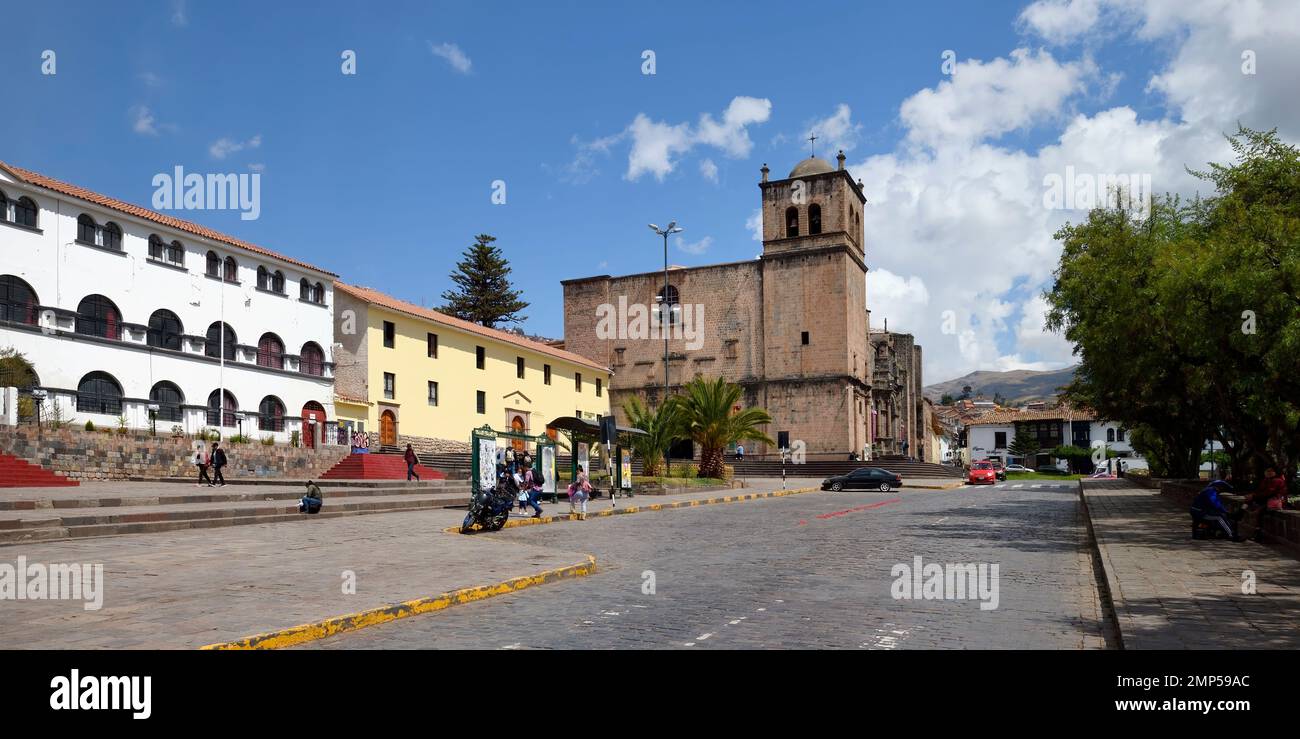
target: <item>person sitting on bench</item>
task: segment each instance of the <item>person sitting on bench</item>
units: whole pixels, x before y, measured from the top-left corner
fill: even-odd
[[[303,498],[301,498],[298,509],[300,513],[314,514],[318,514],[323,504],[323,494],[319,486],[313,480],[308,480],[306,487],[306,492]]]
[[[1233,523],[1234,517],[1228,511],[1218,496],[1219,489],[1230,490],[1232,485],[1222,480],[1215,480],[1200,492],[1190,507],[1190,511],[1193,521],[1193,538],[1200,538],[1198,530],[1202,523],[1210,525],[1211,537],[1214,531],[1221,530],[1234,542],[1244,541],[1236,532]]]

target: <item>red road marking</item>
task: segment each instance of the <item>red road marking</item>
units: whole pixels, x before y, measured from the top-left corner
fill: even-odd
[[[834,512],[817,515],[816,518],[822,520],[845,515],[850,513],[863,511],[877,508],[902,501],[901,497],[887,500],[871,504]]]

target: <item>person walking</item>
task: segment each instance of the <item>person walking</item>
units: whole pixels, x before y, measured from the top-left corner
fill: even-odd
[[[210,461],[208,454],[204,451],[202,442],[199,442],[193,456],[193,463],[198,469],[199,479],[195,486],[202,486],[205,482],[210,487],[214,485],[207,472]]]
[[[587,502],[590,497],[591,488],[589,478],[585,469],[579,465],[577,478],[569,486],[568,491],[570,502],[570,515],[577,515],[578,520],[585,520],[587,512]]]
[[[736,462],[743,462],[744,458],[745,450],[742,444],[737,444],[736,451]]]
[[[218,443],[214,442],[212,446],[211,464],[214,472],[213,483],[216,486],[224,486],[226,485],[222,471],[228,460],[225,451],[221,449]]]
[[[538,502],[539,498],[544,486],[542,476],[530,467],[525,474],[526,489],[528,494],[527,500],[527,504],[533,508],[535,512],[532,518],[540,518],[542,515],[542,510]]]
[[[418,457],[413,450],[413,446],[408,443],[404,456],[404,460],[407,465],[407,481],[410,482],[413,476],[416,481],[420,481],[420,477],[416,471],[415,468],[419,461]]]

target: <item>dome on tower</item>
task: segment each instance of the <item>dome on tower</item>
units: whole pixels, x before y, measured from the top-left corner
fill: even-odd
[[[790,172],[789,178],[794,178],[821,174],[835,171],[834,167],[828,162],[815,156],[811,156],[798,163]]]

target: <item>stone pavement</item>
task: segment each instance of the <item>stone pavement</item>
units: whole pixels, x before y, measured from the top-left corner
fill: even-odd
[[[1190,536],[1190,519],[1186,509],[1163,498],[1158,492],[1138,487],[1125,480],[1083,480],[1083,490],[1115,610],[1124,649],[1300,649],[1300,562],[1281,551],[1250,542],[1236,543],[1226,540],[1193,540]],[[1243,585],[1253,579],[1254,594],[1243,594]]]

